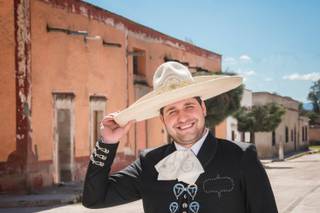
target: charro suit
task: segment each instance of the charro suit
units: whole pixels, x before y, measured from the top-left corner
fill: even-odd
[[[89,164],[84,186],[83,199],[83,205],[89,208],[99,208],[112,206],[126,203],[140,199],[143,199],[143,205],[145,213],[183,213],[187,212],[194,213],[276,213],[277,209],[273,193],[268,178],[262,165],[258,159],[254,146],[243,143],[238,144],[228,141],[215,138],[211,133],[209,133],[197,156],[205,171],[197,180],[195,185],[188,185],[182,182],[176,180],[162,181],[157,180],[158,173],[154,167],[158,162],[176,150],[174,144],[168,144],[150,151],[142,153],[138,159],[125,169],[109,176],[109,172],[117,149],[118,144],[105,144],[98,142],[99,149]],[[104,149],[107,158],[99,166],[93,163],[99,160],[96,156],[103,154],[100,149]]]

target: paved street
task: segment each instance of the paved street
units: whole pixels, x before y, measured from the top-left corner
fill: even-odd
[[[320,202],[319,204],[320,194],[320,154],[313,154],[311,155],[306,155],[296,159],[284,162],[274,162],[266,165],[268,174],[270,178],[271,182],[275,195],[279,211],[279,212],[284,213],[318,213],[320,208]]]
[[[265,164],[266,166],[267,172],[270,178],[277,202],[278,208],[280,213],[315,213],[319,212],[320,206],[320,159],[320,154],[313,154],[311,155],[305,155],[299,158],[283,162],[274,162]],[[115,212],[120,213],[142,213],[143,211],[140,200],[130,204],[106,209],[92,210],[84,208],[80,204],[55,207],[33,208],[22,208],[0,209],[0,212],[12,213],[27,212],[33,212],[54,213],[52,212],[67,213],[73,212],[82,213],[100,212],[107,213],[111,213]]]

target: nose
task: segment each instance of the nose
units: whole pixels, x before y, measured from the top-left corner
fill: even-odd
[[[187,121],[189,116],[188,117],[188,113],[183,110],[180,110],[178,113],[177,120],[180,124],[180,121],[182,123]]]

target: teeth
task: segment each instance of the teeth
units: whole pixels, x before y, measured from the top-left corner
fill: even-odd
[[[187,124],[189,125],[181,126],[180,125],[180,129],[184,130],[185,129],[189,128],[193,125],[191,124]]]

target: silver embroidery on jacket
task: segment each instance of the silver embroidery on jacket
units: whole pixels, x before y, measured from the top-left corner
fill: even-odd
[[[220,174],[216,174],[218,175],[214,178],[211,178],[204,181],[203,184],[203,188],[205,193],[217,193],[217,194],[220,200],[223,191],[224,193],[233,191],[234,187],[234,181],[231,177],[227,176],[220,177]]]

